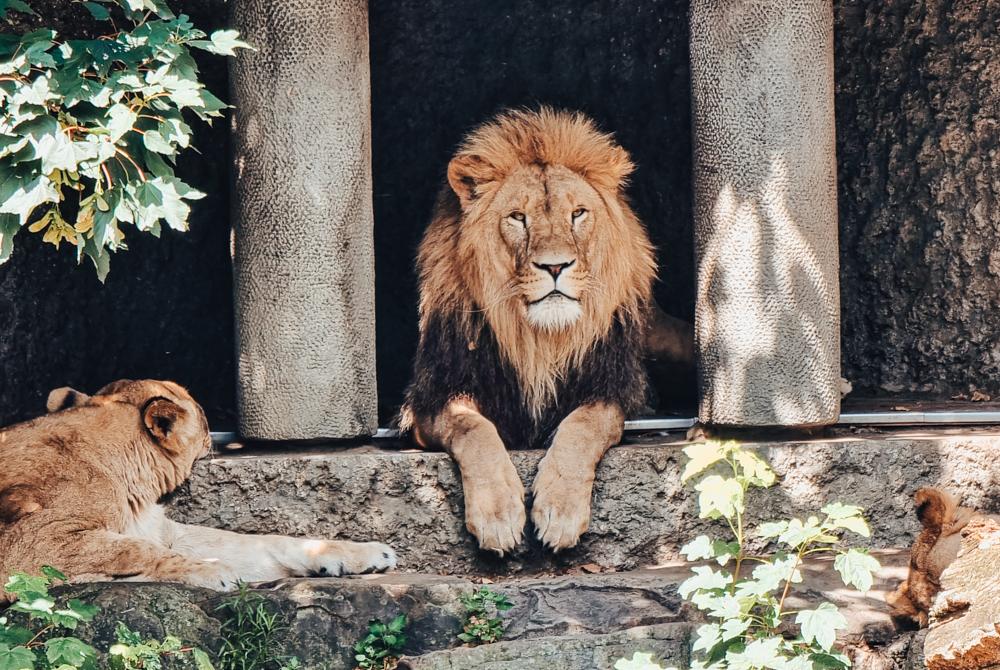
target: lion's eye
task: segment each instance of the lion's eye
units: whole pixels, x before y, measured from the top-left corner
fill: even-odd
[[[523,224],[526,222],[526,217],[524,213],[517,211],[509,213],[508,218]]]
[[[582,208],[578,208],[572,212],[572,219],[573,223],[579,223],[585,218],[588,213],[587,209],[580,207]]]

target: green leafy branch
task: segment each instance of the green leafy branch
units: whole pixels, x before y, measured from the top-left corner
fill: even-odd
[[[472,645],[492,643],[502,639],[504,631],[504,626],[499,614],[514,607],[506,595],[495,592],[484,586],[476,592],[460,595],[460,601],[466,611],[462,632],[457,636],[462,642]]]
[[[758,455],[732,442],[710,442],[687,447],[684,451],[690,459],[681,475],[684,482],[701,475],[696,487],[701,518],[724,520],[733,536],[724,540],[703,535],[684,546],[680,552],[690,561],[712,560],[721,568],[731,567],[731,572],[704,564],[693,568],[694,575],[679,586],[680,595],[706,614],[710,622],[699,627],[692,651],[704,654],[692,667],[720,670],[847,668],[850,660],[834,648],[837,632],[848,625],[833,603],[823,602],[813,609],[789,611],[786,606],[792,585],[802,581],[801,567],[805,558],[825,554],[834,556],[834,566],[845,584],[867,592],[871,587],[879,563],[864,550],[842,547],[842,538],[846,530],[868,538],[871,533],[859,507],[834,503],[823,507],[820,516],[763,523],[756,529],[756,536],[778,546],[772,555],[750,553],[747,547],[750,536],[745,523],[746,499],[749,488],[768,488],[777,481],[773,470]],[[782,634],[792,622],[799,632],[794,638]]]
[[[162,670],[165,659],[178,655],[191,654],[197,670],[214,670],[208,654],[197,647],[186,646],[175,636],[168,635],[161,641],[143,638],[140,634],[130,629],[119,621],[116,626],[116,635],[117,643],[111,647],[108,653],[108,667],[112,670]]]
[[[391,670],[397,667],[398,658],[402,655],[406,642],[405,629],[407,625],[407,619],[405,614],[399,614],[387,624],[377,619],[370,620],[368,627],[368,633],[353,648],[355,654],[356,668],[363,670]]]
[[[0,245],[0,264],[10,258],[15,234],[24,226],[58,248],[64,240],[75,247],[78,261],[89,256],[103,282],[109,268],[110,253],[126,247],[121,225],[132,224],[139,230],[159,236],[162,224],[181,232],[187,229],[191,201],[205,196],[174,175],[176,155],[191,147],[192,130],[185,120],[185,112],[209,123],[228,106],[204,87],[190,49],[228,56],[247,46],[234,30],[218,30],[209,36],[194,27],[186,15],[175,15],[163,0],[95,0],[81,3],[97,21],[110,23],[110,32],[95,39],[58,39],[54,30],[41,29],[22,35],[0,34]],[[29,5],[19,0],[0,0],[0,19],[10,10],[33,13]]]
[[[92,621],[100,609],[73,598],[61,604],[48,591],[55,582],[66,582],[66,576],[52,567],[44,566],[40,577],[17,573],[9,578],[4,588],[15,600],[0,618],[0,670],[97,670],[99,657],[95,648],[70,634],[79,624]],[[178,638],[169,635],[162,641],[146,640],[119,621],[116,628],[117,643],[108,650],[106,666],[114,670],[161,670],[165,657],[190,654],[198,670],[214,670],[209,656],[201,649],[183,645]]]

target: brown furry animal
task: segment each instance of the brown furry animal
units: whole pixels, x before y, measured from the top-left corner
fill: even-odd
[[[646,356],[653,361],[679,363],[693,367],[695,363],[695,352],[694,329],[692,325],[681,319],[666,314],[659,305],[653,302],[645,339]]]
[[[268,535],[255,536],[177,523],[168,519],[156,500],[180,486],[189,477],[194,461],[210,452],[211,442],[205,414],[185,389],[171,382],[121,380],[103,388],[92,397],[66,388],[51,392],[48,403],[50,414],[0,431],[0,579],[18,570],[36,574],[42,565],[52,565],[77,581],[133,580],[177,582],[216,589],[229,589],[239,581],[271,580],[289,576],[336,575],[394,568],[397,557],[386,544],[323,541]]]
[[[904,627],[915,625],[920,627],[927,626],[929,611],[940,588],[940,575],[955,560],[961,545],[961,530],[976,516],[986,516],[1000,520],[994,515],[979,515],[975,510],[959,506],[957,499],[949,493],[933,487],[923,487],[914,494],[917,515],[923,527],[911,549],[909,572],[906,580],[892,593],[887,596],[887,601],[898,624]]]
[[[646,387],[642,357],[655,268],[653,250],[645,230],[629,206],[622,189],[633,166],[626,152],[582,114],[542,110],[507,112],[471,132],[447,168],[448,185],[442,191],[418,254],[420,281],[420,341],[401,422],[421,445],[444,447],[457,462],[462,474],[467,526],[483,548],[503,554],[519,544],[526,518],[523,487],[506,449],[549,446],[534,481],[532,519],[539,539],[555,550],[574,546],[589,525],[591,492],[596,467],[606,450],[621,439],[624,417],[643,403]]]

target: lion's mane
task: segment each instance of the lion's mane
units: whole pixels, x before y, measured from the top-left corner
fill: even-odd
[[[534,446],[577,406],[592,401],[616,401],[627,413],[639,408],[645,397],[646,382],[642,358],[643,335],[655,272],[654,252],[645,230],[628,203],[623,190],[633,165],[626,151],[584,115],[543,108],[537,111],[508,111],[474,130],[460,146],[450,169],[458,163],[477,180],[480,205],[463,208],[453,188],[446,184],[439,194],[430,225],[419,248],[420,337],[413,375],[402,414],[402,427],[411,427],[414,417],[434,417],[452,398],[469,396],[496,425],[509,448]],[[496,259],[507,252],[488,243],[472,223],[513,170],[529,165],[562,166],[581,176],[599,194],[603,209],[597,242],[588,259],[595,289],[588,294],[580,321],[565,330],[547,331],[531,327],[517,298],[510,296],[510,270]]]

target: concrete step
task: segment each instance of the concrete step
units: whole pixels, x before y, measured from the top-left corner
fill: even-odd
[[[668,436],[650,436],[610,450],[600,466],[595,487],[591,528],[577,548],[554,556],[529,537],[520,553],[502,560],[481,552],[465,529],[460,481],[454,464],[446,454],[408,449],[318,447],[306,450],[236,451],[200,461],[189,484],[171,500],[172,516],[178,520],[242,531],[384,541],[398,549],[401,571],[494,576],[562,569],[590,562],[614,570],[633,570],[677,558],[679,546],[715,526],[697,516],[695,496],[680,480],[683,440]],[[833,500],[864,506],[873,530],[872,548],[908,547],[918,528],[910,496],[920,485],[942,485],[961,496],[964,504],[988,511],[1000,510],[1000,435],[994,430],[965,429],[958,431],[862,433],[840,430],[810,441],[753,441],[781,476],[780,485],[756,493],[748,504],[753,521],[808,514]],[[530,484],[543,451],[522,451],[511,454],[524,483]]]
[[[502,615],[505,626],[504,643],[476,649],[462,648],[456,636],[461,630],[464,611],[458,597],[481,587],[484,580],[435,575],[398,573],[357,578],[284,580],[254,588],[289,625],[276,636],[280,653],[297,656],[306,670],[349,670],[354,667],[352,645],[363,636],[369,619],[388,621],[402,612],[409,618],[407,652],[411,668],[487,668],[491,670],[520,670],[528,668],[612,668],[614,655],[630,656],[635,651],[647,651],[680,667],[686,667],[691,632],[700,615],[677,596],[677,585],[690,574],[690,566],[673,564],[658,568],[619,573],[520,576],[491,583],[490,588],[507,596],[515,606]],[[101,605],[103,613],[80,634],[106,646],[118,620],[144,633],[160,636],[169,633],[207,649],[218,649],[221,594],[169,584],[104,583],[69,587],[72,596]],[[856,659],[872,658],[879,663],[858,666],[863,670],[905,670],[911,636],[896,636],[890,623],[883,597],[905,572],[906,556],[902,551],[878,554],[883,566],[872,592],[862,595],[843,589],[829,562],[809,562],[804,571],[805,581],[792,595],[788,605],[796,610],[826,598],[844,609],[851,626],[840,638]]]
[[[684,623],[674,623],[630,629],[607,634],[585,634],[501,642],[489,645],[443,650],[415,657],[404,657],[397,666],[398,670],[610,670],[620,659],[631,659],[635,653],[645,653],[664,667],[687,668],[690,660],[690,638],[694,625]]]

